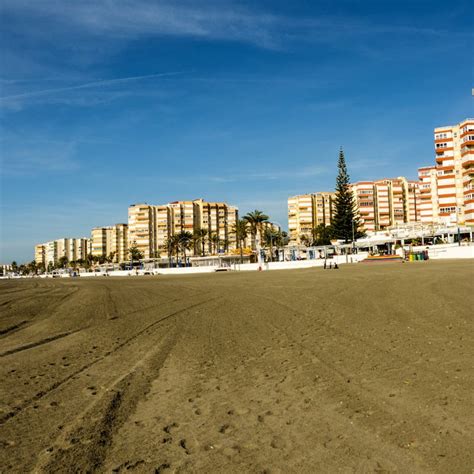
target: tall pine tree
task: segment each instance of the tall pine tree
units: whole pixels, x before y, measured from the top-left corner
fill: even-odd
[[[338,174],[336,184],[335,211],[332,221],[333,238],[344,240],[345,243],[352,241],[353,233],[353,229],[355,238],[361,237],[363,233],[359,231],[360,223],[355,208],[354,198],[350,186],[350,179],[347,170],[343,149],[341,148],[339,153],[338,166]]]

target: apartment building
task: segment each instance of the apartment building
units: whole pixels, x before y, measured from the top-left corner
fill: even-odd
[[[170,209],[171,217],[170,221],[171,225],[171,234],[173,235],[183,231],[192,232],[197,227],[198,217],[195,207],[196,207],[196,201],[176,201],[168,204]]]
[[[68,239],[60,239],[58,247],[60,256],[66,256],[68,259],[68,261],[72,261],[85,260],[89,252],[90,239],[84,238],[72,238]]]
[[[94,256],[112,258],[113,261],[117,262],[121,262],[126,260],[128,256],[128,224],[117,224],[113,226],[97,227],[92,229],[91,234],[91,254]]]
[[[46,253],[45,244],[36,244],[35,246],[34,255],[34,259],[37,265],[45,265],[46,267]]]
[[[419,183],[415,181],[410,181],[403,177],[384,179],[373,181],[363,181],[352,184],[351,187],[354,197],[355,204],[363,229],[368,232],[380,231],[405,223],[418,222],[420,219],[419,197],[420,193]]]
[[[89,253],[90,241],[86,238],[63,238],[35,245],[35,261],[38,265],[42,264],[46,267],[50,264],[57,264],[62,257],[66,257],[70,261],[86,260],[85,259]]]
[[[128,251],[129,247],[128,234],[128,224],[121,223],[123,224],[116,224],[114,227],[112,246],[112,251],[114,254],[114,261],[118,262],[122,262],[128,259]]]
[[[434,133],[435,165],[418,169],[419,174],[423,205],[423,222],[439,224],[461,224],[474,225],[474,119],[467,119],[456,125],[446,126],[435,128]]]
[[[466,225],[474,226],[474,120],[467,120],[461,125],[460,130],[461,149],[460,150],[461,156],[463,183],[464,211],[464,221]]]
[[[157,217],[157,209],[163,206],[149,205],[144,203],[140,204],[134,204],[129,207],[128,212],[128,230],[129,247],[136,246],[145,258],[154,258],[158,256],[157,232],[158,232]],[[167,228],[162,222],[160,234],[165,241],[168,235],[164,233]],[[168,218],[166,214],[161,213],[161,219]]]
[[[97,257],[105,257],[109,256],[112,251],[112,237],[113,229],[110,225],[105,227],[96,227],[92,229],[91,234],[91,252],[92,256]]]
[[[165,249],[167,246],[168,237],[175,232],[173,225],[172,213],[172,209],[167,205],[161,205],[157,206],[154,206],[155,210],[156,240],[156,252],[159,249]]]
[[[303,236],[311,237],[312,231],[316,226],[322,224],[330,226],[334,210],[335,193],[329,192],[318,192],[315,193],[293,196],[288,199],[288,209],[289,231],[290,242],[296,244],[300,244]]]
[[[205,202],[202,198],[194,201],[196,208],[195,212],[196,218],[196,228],[207,230],[208,236],[217,235],[223,244],[221,248],[225,251],[236,248],[236,236],[233,230],[238,219],[238,208],[222,202]],[[207,239],[208,252],[212,250],[212,243],[209,237]]]
[[[438,183],[436,166],[430,166],[426,167],[418,168],[418,173],[420,192],[420,201],[419,205],[420,213],[420,223],[431,223],[438,222],[439,217],[438,200],[438,192],[437,185]]]
[[[184,231],[192,233],[199,229],[204,229],[208,232],[205,247],[210,254],[215,248],[209,236],[217,235],[222,243],[222,249],[226,251],[236,247],[235,234],[232,230],[238,218],[238,209],[223,202],[208,202],[201,199],[190,201],[175,201],[165,205],[133,204],[128,209],[129,239],[130,245],[136,245],[145,258],[153,258],[167,252],[167,242],[169,237]]]

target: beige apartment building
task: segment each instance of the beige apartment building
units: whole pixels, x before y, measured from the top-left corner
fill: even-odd
[[[327,225],[331,224],[334,208],[335,193],[331,192],[319,192],[315,193],[293,196],[288,199],[288,210],[289,232],[290,242],[294,244],[300,244],[302,236],[310,237],[314,228],[318,225],[322,224]]]
[[[130,245],[136,245],[145,258],[154,258],[167,253],[167,242],[169,237],[183,231],[193,233],[199,229],[204,229],[208,232],[205,247],[210,254],[214,247],[209,237],[216,234],[221,242],[221,249],[225,251],[235,249],[236,245],[235,235],[233,228],[238,218],[238,209],[225,203],[219,202],[207,202],[201,199],[191,201],[175,201],[165,205],[134,204],[128,209],[129,241]]]
[[[122,224],[116,224],[114,227],[114,232],[112,246],[112,251],[115,255],[114,260],[117,262],[127,261],[128,257],[129,242],[128,239],[128,224]]]
[[[157,240],[158,225],[157,220],[157,213],[160,212],[161,219],[160,230],[160,234],[162,238],[166,239],[169,231],[167,226],[168,222],[165,225],[164,219],[168,219],[168,214],[163,212],[162,206],[157,206],[144,204],[134,204],[129,207],[128,211],[129,247],[136,246],[145,258],[156,258],[159,254]]]
[[[35,246],[34,255],[34,259],[37,265],[42,265],[40,264],[46,265],[46,251],[45,244],[36,244]]]
[[[401,224],[417,222],[420,220],[419,198],[420,192],[418,181],[410,181],[403,177],[384,179],[373,181],[363,181],[352,184],[351,186],[357,211],[360,219],[362,228],[367,232],[382,231]]]
[[[91,255],[95,257],[105,257],[109,256],[112,251],[112,226],[107,226],[105,227],[96,227],[92,229],[91,234]]]
[[[238,208],[234,206],[221,202],[206,202],[201,199],[194,201],[196,208],[196,229],[207,229],[208,236],[217,235],[222,243],[222,250],[226,251],[236,249],[236,236],[233,230],[238,219]],[[208,251],[211,252],[212,246],[209,238],[207,238]]]
[[[128,224],[117,224],[113,226],[97,227],[92,229],[91,236],[91,254],[94,256],[110,258],[116,262],[120,262],[125,261],[128,257],[128,250],[129,246],[128,237]]]
[[[57,264],[62,257],[66,257],[70,261],[86,260],[85,259],[89,253],[90,241],[86,238],[63,238],[35,245],[35,262],[38,264],[44,264],[46,268],[49,264]]]

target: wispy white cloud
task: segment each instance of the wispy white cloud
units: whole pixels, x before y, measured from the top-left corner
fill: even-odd
[[[266,48],[277,49],[286,48],[288,43],[294,41],[305,41],[327,43],[340,39],[348,48],[354,44],[345,42],[348,37],[376,35],[411,35],[433,37],[459,36],[468,37],[470,33],[425,27],[415,24],[403,24],[383,23],[354,15],[347,16],[325,15],[310,18],[292,17],[269,13],[261,9],[245,7],[230,0],[215,1],[209,0],[174,2],[167,0],[101,0],[63,1],[58,4],[57,0],[2,0],[3,11],[32,16],[50,24],[57,30],[63,30],[73,36],[78,33],[105,38],[127,39],[148,36],[188,36],[201,38],[247,42]],[[44,39],[44,28],[33,29],[27,33],[39,35]]]
[[[269,47],[272,45],[271,27],[278,20],[273,15],[251,12],[230,2],[182,2],[134,0],[118,0],[113,2],[106,0],[63,1],[59,6],[56,0],[37,0],[33,2],[25,0],[3,0],[3,9],[12,12],[24,12],[54,23],[58,26],[63,25],[106,37],[124,38],[151,35],[174,35],[247,41]]]
[[[153,79],[174,76],[184,74],[184,72],[169,72],[169,73],[147,74],[149,75],[133,76],[120,78],[99,80],[71,86],[24,92],[0,97],[0,105],[9,105],[16,104],[20,101],[31,98],[35,98],[41,96],[47,96],[55,94],[86,89],[100,88],[119,85],[142,80]]]

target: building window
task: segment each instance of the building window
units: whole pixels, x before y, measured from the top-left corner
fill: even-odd
[[[440,213],[454,213],[456,211],[456,207],[441,207],[439,210]]]

